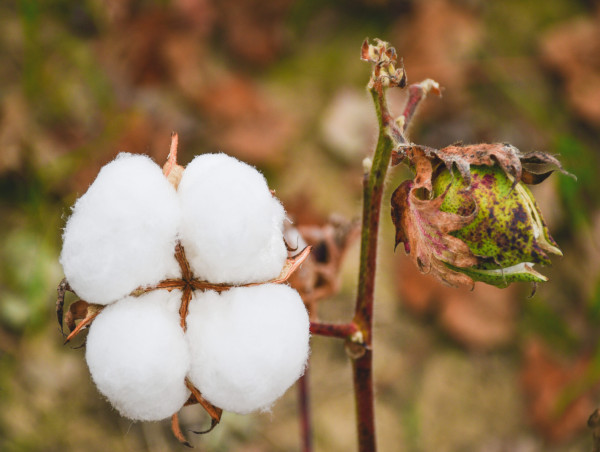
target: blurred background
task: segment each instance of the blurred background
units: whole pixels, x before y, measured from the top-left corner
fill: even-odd
[[[524,151],[541,150],[556,154],[579,181],[557,175],[533,189],[564,256],[542,271],[551,279],[531,298],[526,283],[501,290],[478,284],[473,292],[449,289],[419,274],[400,250],[393,254],[393,230],[388,214],[389,193],[409,173],[394,169],[384,202],[376,306],[375,363],[378,440],[381,451],[525,452],[591,450],[591,436],[584,423],[600,402],[600,176],[600,2],[589,0],[504,1],[464,0],[170,0],[157,1],[127,0],[4,0],[0,8],[0,451],[149,451],[184,450],[171,435],[169,423],[133,423],[119,416],[95,390],[86,368],[83,350],[63,345],[55,314],[56,287],[63,276],[58,260],[62,230],[71,205],[85,191],[101,167],[121,151],[150,154],[160,165],[167,157],[171,130],[180,133],[180,164],[186,164],[198,153],[223,151],[259,167],[297,222],[322,224],[332,212],[350,219],[360,216],[362,159],[372,151],[376,134],[375,115],[365,90],[371,67],[359,60],[361,42],[368,36],[389,40],[403,57],[410,83],[433,77],[444,87],[443,98],[428,97],[409,131],[413,142],[440,148],[454,142],[509,142]],[[356,451],[350,365],[340,340],[314,337],[310,377],[316,451]],[[227,413],[214,433],[191,440],[201,451],[300,451],[296,389],[292,387],[271,413],[240,416]],[[342,266],[341,293],[319,305],[322,320],[345,321],[352,317],[359,251],[355,243]],[[183,427],[199,429],[209,422],[199,407],[189,407],[181,413]],[[404,93],[390,93],[399,114]]]

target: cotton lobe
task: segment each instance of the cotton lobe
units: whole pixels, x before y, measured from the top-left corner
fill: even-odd
[[[248,413],[256,410],[267,409],[303,374],[309,351],[309,319],[301,298],[296,291],[285,285],[267,284],[252,287],[234,288],[220,294],[211,291],[196,294],[192,301],[187,319],[188,327],[186,335],[192,356],[190,378],[192,382],[210,402],[226,410],[239,413]]]
[[[287,255],[283,234],[284,209],[277,199],[273,197],[263,176],[252,167],[224,154],[206,154],[197,157],[186,167],[178,189],[183,215],[181,229],[181,241],[194,274],[201,279],[216,283],[242,284],[267,281],[278,276],[285,262]]]
[[[191,393],[185,385],[185,379],[190,367],[190,357],[183,331],[179,323],[178,309],[181,298],[181,291],[158,290],[139,297],[127,297],[105,308],[91,325],[86,344],[86,358],[92,378],[100,391],[122,415],[134,420],[155,421],[169,417],[179,411]]]
[[[126,296],[138,287],[153,285],[165,278],[175,276],[178,270],[173,251],[176,243],[180,214],[176,192],[163,175],[159,167],[149,157],[122,153],[113,161],[102,168],[96,179],[85,194],[79,198],[66,225],[63,236],[63,247],[60,259],[66,277],[74,291],[86,301],[99,304],[108,304]]]

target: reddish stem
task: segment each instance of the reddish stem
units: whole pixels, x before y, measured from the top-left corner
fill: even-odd
[[[416,110],[424,96],[424,90],[421,84],[411,84],[408,89],[409,96],[403,113],[404,119],[403,127],[403,131],[406,131],[411,120]]]
[[[310,330],[311,334],[315,335],[319,335],[329,337],[334,337],[346,339],[349,338],[359,331],[358,327],[354,323],[336,324],[325,323],[315,322],[311,322],[310,326]]]
[[[309,384],[308,380],[309,376],[309,367],[307,366],[304,375],[298,380],[299,402],[299,407],[301,426],[301,430],[302,452],[313,452],[312,428],[310,399],[309,390]]]
[[[402,132],[406,132],[407,129],[416,111],[422,100],[424,100],[429,91],[441,96],[441,90],[438,84],[430,78],[419,83],[411,84],[408,88],[408,94],[409,96],[403,112],[404,121],[402,127]]]
[[[388,109],[383,85],[377,75],[377,71],[374,71],[374,78],[370,89],[379,123],[379,135],[369,174],[364,174],[363,187],[363,208],[359,278],[355,311],[353,323],[357,325],[362,335],[362,343],[346,343],[354,347],[346,347],[353,361],[353,378],[356,407],[357,429],[360,452],[376,452],[375,416],[373,390],[372,352],[373,312],[379,226],[382,198],[386,176],[394,147],[407,141],[395,123]]]
[[[372,350],[366,349],[363,356],[353,360],[353,382],[356,406],[357,428],[359,447],[359,451],[364,452],[376,452],[375,418],[373,384],[372,355]]]

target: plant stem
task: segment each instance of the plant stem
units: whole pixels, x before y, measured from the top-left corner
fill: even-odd
[[[363,209],[359,279],[355,312],[353,322],[362,334],[364,353],[353,360],[353,374],[359,448],[359,452],[372,452],[376,450],[372,368],[372,330],[377,248],[381,203],[385,180],[393,147],[393,142],[390,136],[389,126],[392,121],[387,106],[383,88],[380,84],[376,84],[371,89],[379,124],[378,141],[369,175],[365,174],[363,184]]]
[[[336,324],[316,322],[311,322],[310,326],[310,330],[311,334],[315,335],[319,335],[329,337],[335,337],[339,338],[348,339],[352,337],[359,330],[357,326],[353,323],[344,323]]]
[[[312,452],[313,450],[312,428],[311,413],[311,407],[309,393],[309,366],[307,366],[304,375],[299,379],[298,384],[299,398],[298,396],[301,427],[302,452]]]

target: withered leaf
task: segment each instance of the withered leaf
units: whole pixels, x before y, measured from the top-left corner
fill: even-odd
[[[420,177],[419,163],[424,158],[430,159],[434,167],[436,160],[440,161],[451,171],[454,165],[468,185],[471,181],[471,174],[470,169],[472,165],[500,166],[504,172],[512,178],[514,187],[521,180],[528,184],[538,184],[547,178],[554,170],[548,170],[547,166],[552,166],[565,175],[573,176],[564,170],[560,162],[552,155],[542,152],[523,153],[514,146],[504,143],[484,143],[471,145],[454,144],[439,150],[425,146],[413,145],[401,146],[393,156],[393,162],[400,162],[405,156],[414,165],[417,173],[417,178]],[[536,167],[543,167],[541,171]]]
[[[295,272],[288,281],[291,286],[299,292],[311,316],[316,319],[318,301],[330,297],[338,292],[340,288],[340,270],[345,254],[350,246],[360,234],[360,224],[356,221],[349,221],[337,216],[332,216],[324,225],[299,224],[294,231],[307,243],[312,247],[313,251],[300,270]]]
[[[414,181],[404,181],[393,193],[391,202],[392,206],[391,211],[393,221],[396,228],[396,236],[395,245],[403,243],[406,251],[413,259],[421,271],[425,273],[430,273],[451,286],[460,286],[471,287],[473,283],[472,278],[447,268],[446,263],[458,267],[468,267],[478,264],[478,259],[463,241],[449,234],[467,225],[477,216],[477,210],[475,206],[470,214],[462,215],[440,211],[445,193],[433,199],[419,199],[416,193],[419,187]]]
[[[64,278],[59,284],[57,288],[57,297],[56,308],[57,318],[61,332],[63,332],[63,320],[64,304],[65,296],[67,291],[73,292],[66,278]]]

